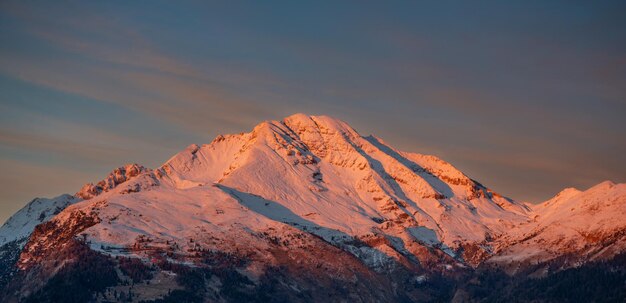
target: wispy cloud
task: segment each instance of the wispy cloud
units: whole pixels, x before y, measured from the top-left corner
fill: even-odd
[[[67,119],[55,118],[41,114],[23,111],[18,113],[22,118],[31,121],[32,127],[26,128],[18,126],[4,125],[0,128],[0,146],[31,153],[55,154],[74,161],[78,164],[82,161],[88,161],[103,162],[109,165],[118,165],[123,163],[116,163],[122,158],[135,158],[137,153],[143,153],[147,151],[163,149],[157,137],[140,136],[127,133],[123,134],[110,130],[80,123],[73,122]],[[1,109],[15,111],[5,106],[0,106]],[[153,162],[151,157],[145,156]]]
[[[123,8],[103,2],[37,3],[2,1],[0,7],[3,29],[0,33],[0,71],[5,89],[16,83],[29,83],[3,96],[27,96],[41,99],[21,108],[42,113],[38,116],[20,112],[21,122],[16,128],[0,122],[0,146],[19,152],[46,151],[61,158],[76,158],[84,166],[96,161],[120,164],[132,158],[143,159],[140,153],[167,145],[172,150],[186,140],[197,140],[214,132],[245,131],[263,119],[276,118],[298,111],[333,115],[347,120],[363,132],[374,132],[404,150],[435,152],[457,165],[468,165],[467,173],[495,183],[485,182],[522,197],[533,191],[518,186],[532,183],[551,184],[535,192],[551,193],[563,184],[592,182],[623,175],[624,132],[625,88],[622,23],[594,6],[581,20],[581,11],[560,11],[554,15],[542,15],[535,10],[514,13],[516,17],[531,13],[534,18],[502,22],[482,16],[498,12],[484,11],[474,17],[459,7],[446,10],[445,23],[428,11],[389,9],[383,15],[379,9],[363,5],[360,12],[346,6],[330,14],[313,6],[303,14],[301,4],[274,10],[240,6],[222,11],[218,5],[194,4],[194,9],[154,5],[150,10],[127,3]],[[75,121],[71,115],[55,112],[58,121],[47,121],[45,111],[56,100],[43,94],[28,94],[37,89],[74,100],[66,104],[96,105],[106,120],[91,124],[89,120],[100,113]],[[19,107],[19,100],[0,100],[0,117],[9,116],[2,112],[3,102]],[[137,112],[142,119],[119,122],[120,111],[125,118],[132,120]],[[109,131],[107,123],[124,125]],[[25,121],[41,121],[29,129]],[[512,13],[506,8],[499,17]],[[147,159],[156,164],[158,156]],[[607,32],[607,22],[615,22]]]
[[[73,56],[59,57],[52,61],[48,58],[16,53],[5,50],[0,61],[0,71],[7,75],[50,88],[124,106],[153,114],[157,117],[197,131],[197,126],[210,121],[236,126],[248,124],[262,116],[272,115],[267,109],[254,100],[245,99],[227,89],[229,83],[235,82],[242,86],[262,83],[266,85],[281,85],[280,79],[267,74],[219,64],[207,64],[201,67],[208,70],[203,70],[172,56],[165,54],[129,25],[103,18],[86,10],[79,10],[72,18],[56,18],[40,11],[27,11],[19,8],[10,9],[13,17],[22,19],[25,33],[62,52]],[[82,56],[83,60],[76,60],[76,55]]]

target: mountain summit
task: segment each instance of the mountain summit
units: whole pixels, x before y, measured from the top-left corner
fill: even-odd
[[[6,300],[46,300],[59,295],[51,283],[62,283],[81,289],[65,300],[106,301],[243,301],[282,299],[288,301],[433,301],[475,299],[464,283],[476,272],[501,270],[510,276],[532,273],[542,278],[576,265],[615,258],[626,247],[626,185],[605,182],[586,191],[568,189],[544,203],[530,207],[500,195],[435,156],[398,151],[375,136],[362,136],[345,122],[330,117],[296,114],[279,121],[264,121],[248,133],[217,136],[210,144],[191,145],[154,170],[135,164],[118,168],[97,184],[88,183],[73,196],[65,195],[52,199],[35,199],[0,227],[0,256],[6,267],[0,274]],[[98,279],[85,281],[76,278],[98,268]]]

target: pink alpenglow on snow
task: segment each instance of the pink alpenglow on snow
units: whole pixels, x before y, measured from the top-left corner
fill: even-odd
[[[534,275],[545,276],[551,271],[549,263],[559,259],[561,269],[578,266],[583,263],[611,259],[626,249],[626,184],[604,182],[585,191],[569,188],[542,204],[530,205],[512,200],[475,181],[449,163],[436,157],[397,150],[375,136],[363,136],[345,122],[330,117],[295,114],[282,120],[261,122],[251,132],[219,136],[205,145],[191,145],[153,170],[134,163],[115,169],[109,176],[95,184],[89,183],[73,196],[65,195],[52,199],[35,199],[11,218],[0,230],[0,245],[18,248],[17,271],[46,276],[49,272],[39,270],[60,262],[56,253],[83,245],[100,256],[131,259],[162,269],[165,263],[214,270],[217,261],[247,277],[252,285],[265,285],[264,278],[275,270],[290,278],[294,269],[305,277],[343,283],[352,279],[367,281],[362,283],[397,283],[381,277],[384,273],[408,276],[417,284],[441,276],[457,276],[477,268],[500,268],[511,276],[532,269]],[[367,296],[383,300],[398,300],[395,292],[365,290],[358,287],[349,291],[374,291]],[[167,278],[167,270],[154,270],[160,278],[149,283],[176,283]],[[417,289],[406,289],[407,296],[415,300],[428,295]],[[140,297],[147,299],[164,297],[164,293],[142,291]],[[310,283],[299,281],[292,286],[315,289]]]

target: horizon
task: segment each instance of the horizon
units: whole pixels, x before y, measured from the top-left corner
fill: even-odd
[[[362,135],[375,135],[400,151],[435,155],[496,192],[519,201],[542,202],[568,187],[584,190],[606,180],[625,183],[626,125],[626,20],[621,15],[625,4],[617,2],[564,2],[509,4],[482,2],[470,4],[410,4],[382,7],[366,1],[356,9],[347,3],[310,5],[285,2],[278,8],[267,5],[207,4],[192,2],[185,6],[160,1],[152,2],[149,10],[139,3],[46,3],[37,5],[7,1],[0,4],[0,162],[9,173],[0,178],[0,219],[2,223],[35,197],[50,197],[77,192],[83,184],[100,180],[112,170],[129,162],[155,168],[190,144],[208,143],[219,134],[247,132],[264,120],[278,120],[297,112],[335,117],[354,127]]]

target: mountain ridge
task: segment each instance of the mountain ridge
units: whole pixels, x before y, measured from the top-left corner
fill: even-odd
[[[609,260],[626,248],[626,224],[621,223],[626,197],[626,184],[604,182],[585,191],[566,189],[548,201],[531,207],[501,195],[475,181],[449,163],[434,156],[398,151],[375,136],[362,136],[345,122],[330,117],[296,114],[279,121],[264,121],[247,133],[217,136],[210,144],[190,145],[153,170],[137,164],[122,165],[97,184],[88,183],[73,196],[66,195],[47,201],[56,209],[52,213],[44,206],[42,219],[35,222],[31,211],[17,217],[28,224],[19,233],[13,224],[0,227],[1,248],[14,241],[19,243],[16,273],[38,272],[43,278],[59,270],[59,260],[50,260],[51,253],[83,245],[102,256],[135,258],[153,267],[162,262],[199,265],[199,259],[208,252],[224,253],[247,264],[232,263],[231,267],[243,272],[253,285],[263,286],[262,277],[275,266],[292,267],[304,260],[322,267],[322,271],[305,266],[307,274],[343,284],[355,273],[361,278],[399,282],[388,277],[393,273],[420,284],[427,280],[464,275],[472,268],[491,267],[503,268],[509,275],[515,275],[534,262],[547,263],[567,256],[572,259],[561,265],[562,269],[597,260]],[[395,302],[401,289],[412,300],[433,294],[416,287],[403,286],[383,295]],[[328,251],[345,259],[349,265],[343,274],[334,275]],[[46,287],[39,285],[12,285],[21,289]],[[16,247],[3,253],[15,260]],[[299,281],[309,289],[315,286]],[[317,260],[316,254],[328,256]]]

